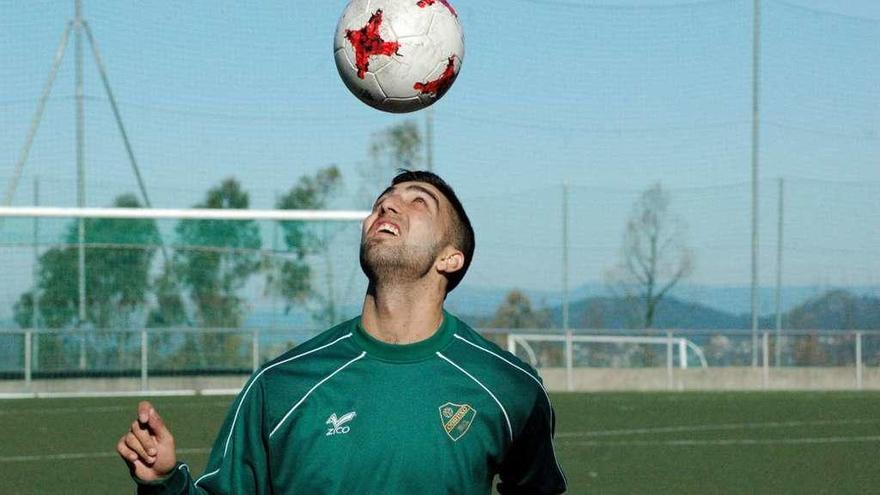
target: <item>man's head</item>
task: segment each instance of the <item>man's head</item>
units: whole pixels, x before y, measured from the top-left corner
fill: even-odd
[[[472,260],[475,245],[473,229],[463,207],[451,187],[436,174],[425,171],[403,171],[393,178],[391,185],[378,197],[369,216],[364,220],[360,255],[361,267],[372,282],[386,282],[416,280],[434,272],[442,274],[446,280],[446,294],[454,289],[464,276]]]

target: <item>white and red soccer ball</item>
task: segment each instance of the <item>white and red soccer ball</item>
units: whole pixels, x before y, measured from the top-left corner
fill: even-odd
[[[384,111],[397,113],[412,112],[429,106],[443,96],[453,83],[460,70],[464,54],[463,34],[456,11],[447,0],[351,0],[340,18],[334,40],[334,50],[336,65],[342,79],[350,91],[366,104]]]

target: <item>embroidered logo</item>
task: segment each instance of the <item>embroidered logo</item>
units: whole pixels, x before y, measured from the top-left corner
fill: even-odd
[[[456,404],[448,402],[438,407],[440,414],[441,423],[447,435],[454,441],[456,441],[466,434],[474,420],[477,411],[467,404]]]
[[[350,431],[350,427],[344,424],[351,422],[356,416],[356,412],[352,411],[352,412],[347,413],[338,418],[335,413],[332,413],[325,423],[331,427],[326,431],[326,436],[331,436],[341,434],[345,434]]]

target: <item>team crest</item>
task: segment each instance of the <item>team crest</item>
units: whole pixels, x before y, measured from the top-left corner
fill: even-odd
[[[467,404],[456,404],[448,402],[438,408],[440,413],[441,423],[447,435],[455,442],[464,435],[469,429],[474,420],[477,411]]]

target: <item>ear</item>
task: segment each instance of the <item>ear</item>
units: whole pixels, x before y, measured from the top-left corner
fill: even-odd
[[[446,274],[451,274],[463,268],[464,264],[464,255],[461,251],[451,247],[447,247],[436,261],[435,266],[438,272]]]

